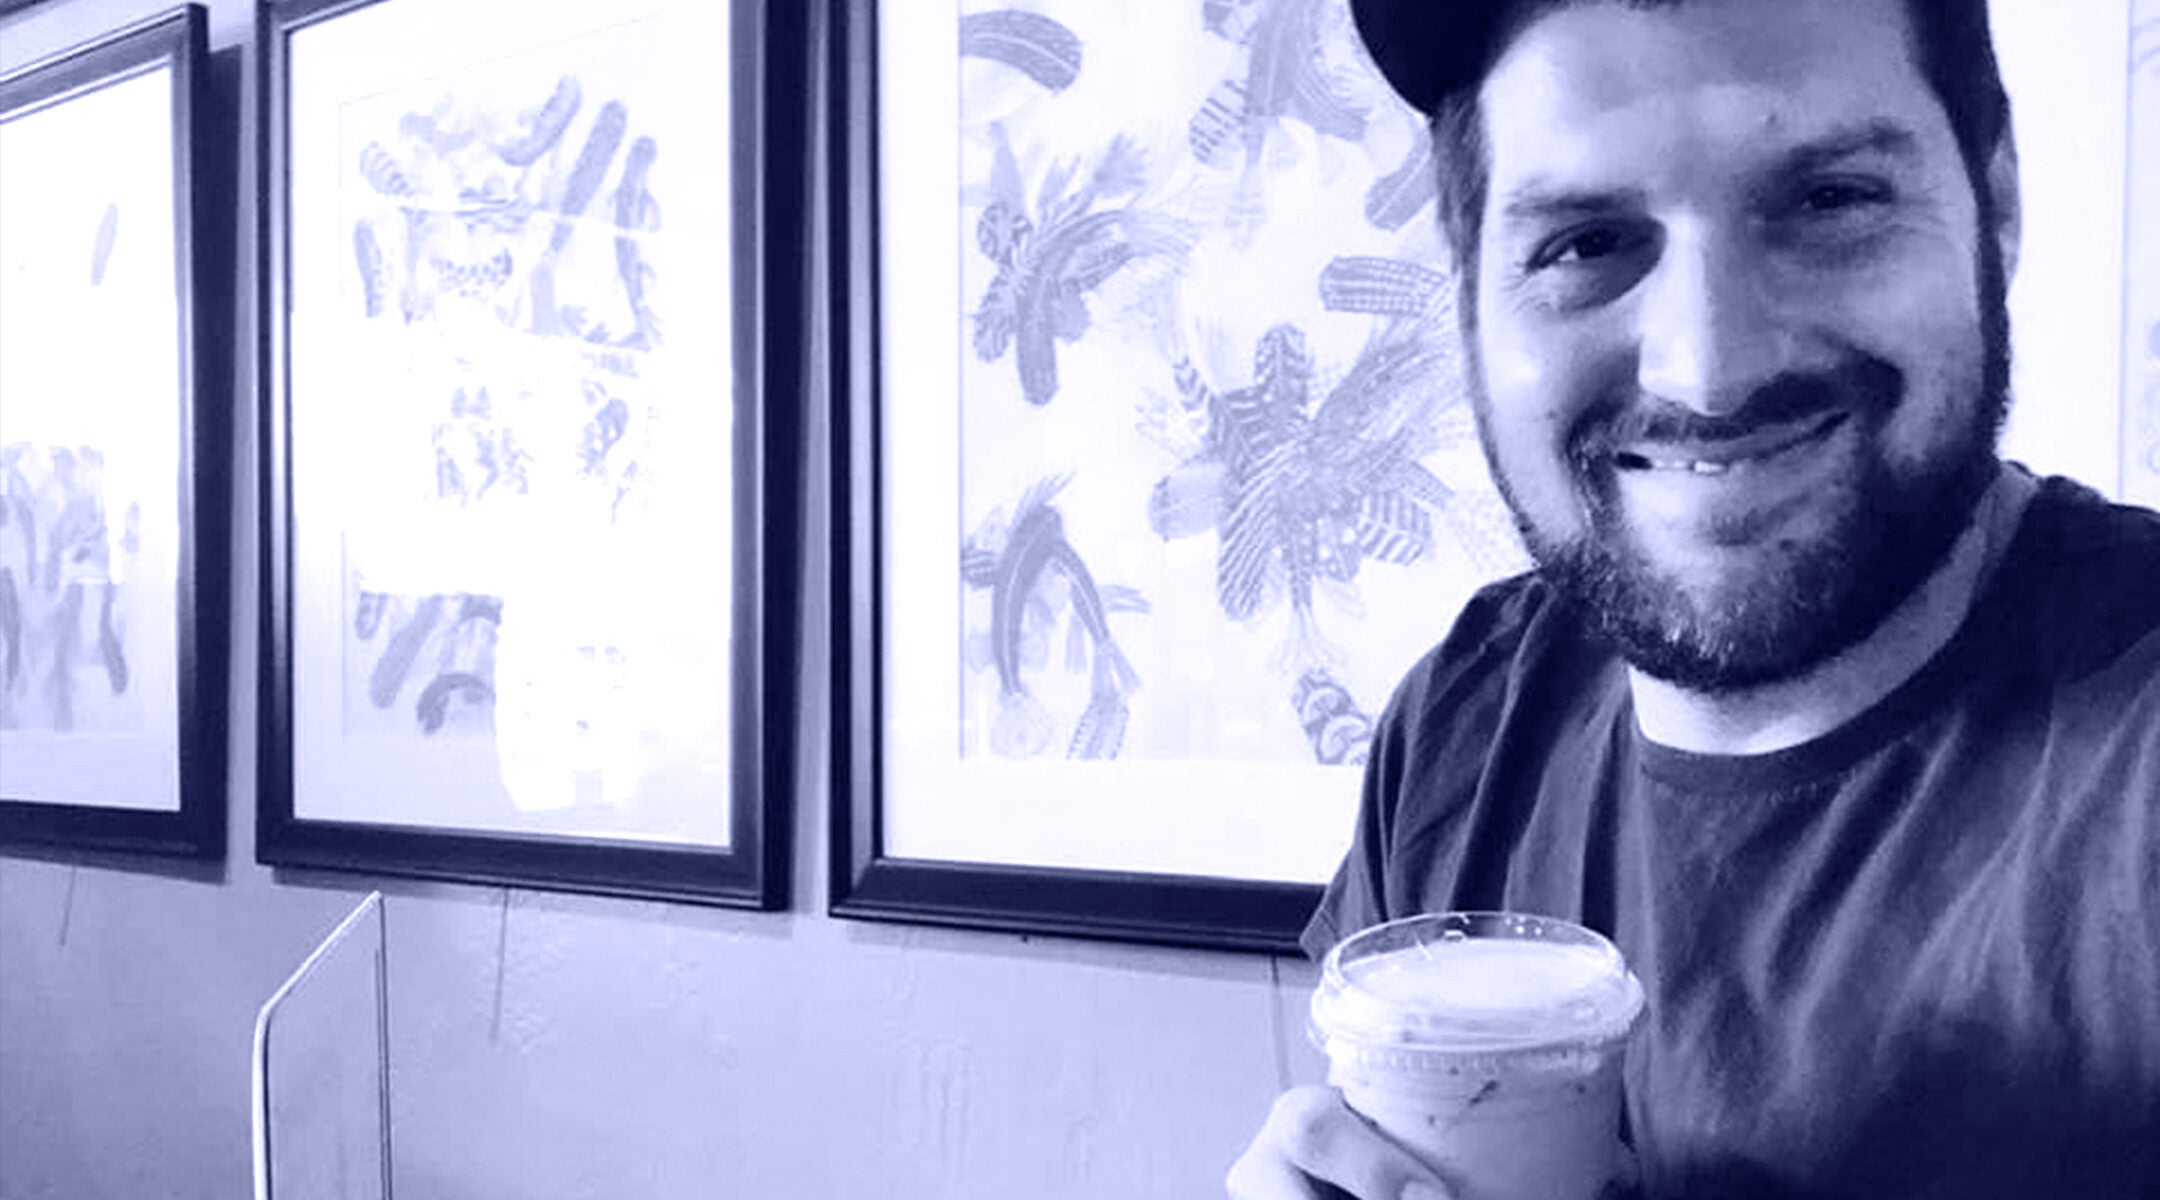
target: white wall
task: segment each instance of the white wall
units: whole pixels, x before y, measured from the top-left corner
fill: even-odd
[[[2126,175],[2127,58],[2130,15],[2127,0],[1991,0],[1998,55],[2013,102],[2024,206],[2022,251],[2011,289],[2015,397],[2004,453],[2038,470],[2072,475],[2105,492],[2120,495],[2122,483],[2118,452],[2122,387],[2122,321]]]
[[[1279,1086],[1318,1069],[1302,1035],[1301,1005],[1313,973],[1300,961],[836,922],[823,916],[825,813],[820,696],[804,701],[795,912],[764,914],[445,885],[388,883],[399,1200],[765,1197],[1206,1197]],[[151,870],[138,863],[0,858],[0,1200],[227,1200],[248,1190],[247,1055],[254,1008],[372,880],[274,873],[253,864],[254,438],[239,422],[230,856],[222,870]],[[2112,489],[2121,245],[2123,0],[1996,0],[2026,168],[2027,246],[2015,293],[2021,397],[2013,453]],[[0,19],[0,67],[17,64],[156,0],[73,0]],[[214,0],[212,38],[226,86],[239,89],[252,12],[245,0]],[[251,296],[234,299],[244,348],[254,331]],[[243,187],[234,228],[253,229],[253,196]],[[252,353],[241,351],[238,384],[253,389]],[[822,671],[826,646],[810,646],[811,670]]]
[[[2132,9],[2133,38],[2129,49],[2137,67],[2130,96],[2130,169],[2126,187],[2124,339],[2123,388],[2126,404],[2121,424],[2124,498],[2136,503],[2160,507],[2160,0],[2136,0]]]

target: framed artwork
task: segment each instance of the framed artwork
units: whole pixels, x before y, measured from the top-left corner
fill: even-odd
[[[215,261],[204,9],[192,4],[116,30],[0,77],[0,374],[0,844],[76,847],[210,858],[224,854],[228,468],[225,385],[229,327],[215,309],[226,293],[210,276]]]
[[[784,904],[792,639],[771,633],[790,593],[796,319],[805,32],[786,4],[567,0],[299,0],[260,7],[268,181],[262,792],[257,851],[261,861],[770,908]]]
[[[833,910],[835,914],[1246,949],[1289,951],[1349,839],[1371,727],[1399,676],[1438,639],[1476,586],[1528,564],[1482,461],[1464,388],[1424,127],[1365,60],[1343,0],[965,0],[925,9],[835,3],[836,274],[835,507],[838,523]]]

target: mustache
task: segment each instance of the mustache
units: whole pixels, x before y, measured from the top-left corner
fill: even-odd
[[[1649,396],[1632,387],[1618,390],[1582,415],[1570,438],[1572,456],[1581,464],[1608,457],[1628,445],[1668,443],[1717,443],[1738,440],[1766,427],[1804,423],[1847,412],[1869,422],[1886,416],[1901,402],[1906,387],[1903,371],[1886,361],[1869,355],[1856,355],[1822,370],[1785,372],[1763,383],[1731,413],[1707,414]]]

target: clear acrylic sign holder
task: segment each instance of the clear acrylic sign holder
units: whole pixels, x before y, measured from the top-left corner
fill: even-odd
[[[370,893],[306,959],[261,1008],[255,1025],[252,1076],[255,1200],[392,1200],[387,1003],[386,927],[381,893]]]

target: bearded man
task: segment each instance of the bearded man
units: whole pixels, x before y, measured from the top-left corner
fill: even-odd
[[[1419,912],[1508,909],[1577,919],[1612,938],[1643,981],[1649,1014],[1627,1053],[1625,1123],[1645,1197],[2160,1197],[2160,516],[2003,462],[1996,447],[2009,399],[2007,289],[2020,241],[2016,153],[1982,0],[1352,0],[1367,47],[1392,84],[1430,117],[1483,447],[1537,566],[1482,591],[1399,688],[1375,737],[1354,843],[1305,935],[1315,955],[1358,928]],[[1450,1181],[1353,1114],[1332,1088],[1288,1092],[1229,1176],[1237,1198],[1448,1196]]]

